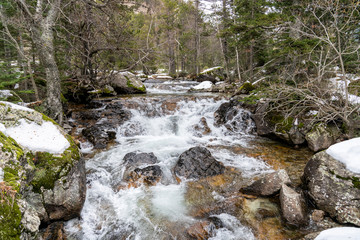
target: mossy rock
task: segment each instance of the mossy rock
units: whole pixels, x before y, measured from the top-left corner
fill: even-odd
[[[3,170],[4,174],[4,181],[0,183],[0,239],[19,239],[21,232],[22,228],[21,223],[21,219],[22,215],[19,209],[17,202],[21,198],[20,191],[20,182],[22,170],[20,163],[22,156],[23,156],[23,152],[19,145],[11,138],[6,136],[0,131],[0,144],[1,148],[0,155],[0,166]]]
[[[107,84],[111,86],[118,94],[127,94],[142,93],[146,93],[146,88],[145,86],[140,80],[137,76],[129,72],[120,72],[113,76],[113,78],[109,80]]]
[[[4,182],[2,186],[7,188],[12,195],[9,196],[15,200],[11,202],[11,206],[3,204],[8,198],[6,194],[2,194],[3,199],[0,203],[5,206],[0,206],[0,239],[19,239],[19,234],[29,234],[32,236],[36,235],[41,220],[45,225],[51,221],[62,220],[68,220],[79,215],[83,204],[85,200],[86,188],[85,166],[77,146],[70,136],[66,134],[56,122],[39,112],[5,103],[0,104],[0,126],[2,129],[17,126],[18,122],[23,119],[41,126],[45,122],[51,122],[59,130],[60,136],[65,137],[64,141],[69,143],[64,151],[55,154],[26,148],[17,143],[15,140],[0,131],[0,166],[4,173]],[[8,222],[2,224],[3,220]],[[2,230],[1,226],[6,226]]]
[[[246,82],[237,90],[237,94],[239,93],[244,94],[248,94],[252,91],[256,89],[255,88],[250,82]]]

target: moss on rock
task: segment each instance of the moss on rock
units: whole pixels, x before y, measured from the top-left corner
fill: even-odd
[[[19,239],[21,234],[22,229],[21,222],[22,215],[18,205],[17,201],[19,197],[15,190],[13,190],[11,186],[7,186],[7,185],[3,183],[0,186],[0,239],[12,240]]]
[[[28,162],[32,162],[35,167],[34,169],[33,176],[30,183],[33,187],[33,192],[41,193],[41,187],[48,189],[52,189],[56,181],[61,178],[67,175],[76,162],[80,160],[80,154],[78,150],[77,146],[70,136],[66,136],[71,146],[60,155],[56,155],[49,153],[45,152],[27,153]]]

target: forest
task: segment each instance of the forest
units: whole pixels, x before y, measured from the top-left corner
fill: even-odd
[[[332,237],[358,239],[360,235],[360,151],[360,1],[353,0],[6,0],[0,0],[0,239],[198,239],[221,240],[284,239],[328,240]]]
[[[67,96],[69,91],[83,85],[95,89],[100,81],[117,71],[127,71],[140,72],[145,75],[163,71],[174,77],[191,77],[210,67],[223,66],[225,79],[230,83],[261,82],[261,93],[271,98],[276,98],[277,106],[288,111],[299,111],[298,106],[319,109],[326,108],[319,117],[328,121],[338,117],[350,127],[354,119],[349,116],[355,111],[349,102],[349,91],[357,95],[359,82],[347,83],[346,74],[356,74],[359,66],[359,30],[357,24],[359,17],[358,1],[256,1],[244,0],[215,2],[183,1],[170,0],[162,1],[92,1],[88,0],[70,1],[17,1],[3,1],[1,5],[1,88],[18,92],[25,101],[45,100],[44,107],[52,118],[61,121],[62,109],[61,96]],[[345,93],[336,103],[320,104],[336,93],[332,93],[328,81],[335,72],[339,72],[345,85]],[[302,100],[295,105],[290,102],[281,100],[290,98]],[[20,87],[14,91],[15,84]]]

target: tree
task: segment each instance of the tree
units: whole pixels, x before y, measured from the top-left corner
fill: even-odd
[[[15,0],[18,8],[24,16],[27,25],[32,39],[36,47],[40,61],[45,70],[47,83],[46,84],[47,88],[46,107],[48,115],[52,118],[58,121],[61,125],[63,121],[63,110],[61,100],[61,91],[59,70],[55,59],[54,44],[54,36],[53,31],[59,12],[60,12],[62,0],[50,0],[45,2],[42,0],[37,0],[35,4],[32,2],[28,2],[24,0]]]

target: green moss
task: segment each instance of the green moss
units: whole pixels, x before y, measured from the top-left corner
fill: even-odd
[[[66,176],[74,165],[74,161],[78,161],[80,159],[80,155],[77,147],[75,143],[68,135],[67,138],[70,143],[70,147],[67,149],[59,156],[54,155],[50,153],[44,152],[28,153],[27,156],[28,161],[32,161],[35,168],[34,172],[33,177],[30,183],[33,187],[34,192],[41,193],[41,187],[48,189],[53,189],[55,182],[62,177]]]
[[[21,220],[21,213],[18,205],[17,204],[17,199],[19,199],[18,195],[14,197],[5,190],[0,188],[1,193],[0,206],[0,239],[13,240],[20,239],[21,229],[22,231]]]
[[[334,174],[336,173],[332,170],[329,170],[329,171],[331,174],[336,176],[336,178],[347,181],[351,181],[353,185],[354,188],[360,189],[360,179],[357,177],[351,176],[353,177],[343,177],[337,174]]]
[[[23,151],[16,141],[10,137],[5,136],[1,131],[0,133],[0,142],[2,146],[1,148],[2,152],[7,152],[11,154],[14,159],[15,157],[18,161],[23,154]],[[17,154],[16,155],[16,156],[13,155]]]
[[[239,102],[243,102],[247,104],[253,105],[257,103],[257,102],[261,97],[261,96],[254,94],[247,96],[239,100]]]
[[[270,122],[276,126],[277,130],[284,133],[289,132],[293,125],[294,120],[292,117],[286,118],[285,119],[282,115],[273,113],[274,114],[270,114]]]
[[[127,77],[128,81],[127,79],[127,85],[129,88],[133,88],[138,90],[142,92],[146,92],[146,89],[144,85],[140,86],[142,87],[137,87],[133,85],[129,79]]]
[[[256,89],[255,88],[250,82],[246,82],[237,90],[243,93],[248,93]]]

